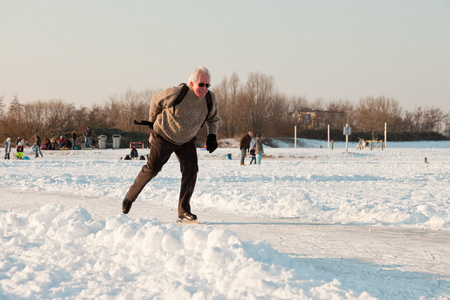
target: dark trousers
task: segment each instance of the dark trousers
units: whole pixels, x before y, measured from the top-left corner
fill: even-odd
[[[178,208],[178,213],[181,214],[186,212],[191,213],[190,202],[196,184],[198,169],[198,163],[197,152],[194,141],[194,139],[182,145],[175,145],[165,140],[157,134],[153,139],[148,159],[146,165],[144,165],[133,183],[130,187],[126,197],[129,201],[134,202],[147,183],[151,181],[161,171],[163,166],[168,160],[174,151],[180,163],[180,169],[182,174],[181,185]]]

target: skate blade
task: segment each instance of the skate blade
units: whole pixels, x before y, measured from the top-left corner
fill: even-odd
[[[202,224],[198,221],[194,220],[181,219],[177,219],[176,221],[177,223],[190,224]]]

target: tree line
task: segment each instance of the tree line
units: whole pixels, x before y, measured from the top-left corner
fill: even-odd
[[[388,126],[388,131],[397,133],[402,132],[437,132],[450,138],[450,113],[434,107],[428,108],[418,107],[413,111],[404,111],[397,100],[384,96],[377,97],[367,96],[354,103],[346,99],[326,101],[319,99],[311,101],[304,97],[288,96],[278,91],[273,77],[259,72],[249,73],[247,81],[241,82],[236,72],[210,88],[216,95],[218,101],[221,124],[219,131],[219,138],[233,138],[240,137],[249,131],[268,137],[292,137],[295,125],[300,134],[303,130],[323,130],[329,125],[331,129],[340,130],[348,123],[353,131],[368,132],[383,132],[385,122]],[[0,96],[0,138],[3,142],[7,137],[31,139],[35,133],[50,137],[56,137],[65,132],[76,130],[81,134],[87,126],[94,128],[115,128],[124,131],[149,132],[147,127],[134,125],[132,120],[147,120],[151,97],[161,90],[147,90],[139,92],[129,89],[124,94],[110,96],[102,105],[95,104],[90,107],[83,106],[77,107],[72,103],[68,103],[62,100],[38,100],[22,104],[17,94],[7,103],[3,96]],[[205,135],[205,128],[198,135]]]

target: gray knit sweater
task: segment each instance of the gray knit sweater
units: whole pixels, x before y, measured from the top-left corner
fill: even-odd
[[[153,127],[154,131],[165,139],[172,143],[179,145],[183,144],[193,139],[201,127],[208,113],[206,98],[199,98],[190,88],[182,102],[175,106],[175,113],[172,106],[175,100],[181,91],[182,86],[176,87],[171,87],[153,96],[151,100],[149,117],[149,121],[154,123]],[[206,122],[208,133],[217,135],[220,119],[218,115],[218,107],[216,98],[214,93],[210,91],[212,100],[212,108],[210,113]]]

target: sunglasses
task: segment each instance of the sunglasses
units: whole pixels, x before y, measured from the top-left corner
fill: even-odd
[[[198,85],[199,87],[203,87],[206,86],[208,88],[212,85],[208,83],[207,84],[203,83],[199,83]]]

